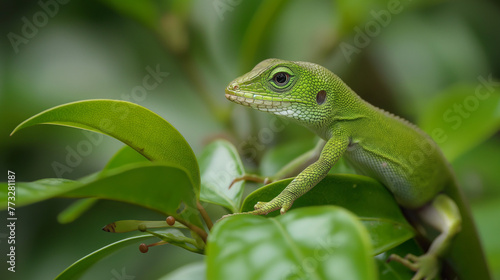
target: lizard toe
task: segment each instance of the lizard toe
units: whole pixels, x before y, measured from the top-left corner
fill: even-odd
[[[268,204],[268,202],[259,202],[261,201],[257,202],[254,206],[254,209],[257,210],[261,209],[261,208],[265,207],[266,204]]]
[[[438,275],[439,271],[439,261],[437,257],[431,254],[425,254],[421,256],[417,256],[410,254],[407,255],[403,258],[397,255],[393,254],[389,257],[388,261],[396,261],[402,264],[412,270],[416,272],[412,279],[413,280],[429,279],[434,279]]]

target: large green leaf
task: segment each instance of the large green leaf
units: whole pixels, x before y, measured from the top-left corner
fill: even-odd
[[[15,199],[16,208],[55,197],[63,193],[75,189],[81,185],[72,180],[52,178],[46,178],[48,179],[43,179],[32,182],[16,182],[15,188],[16,200]],[[6,209],[8,197],[7,188],[7,183],[0,183],[0,209]]]
[[[107,164],[99,173],[97,176],[105,176],[106,172],[115,168],[123,166],[127,164],[131,164],[139,162],[147,162],[148,160],[136,151],[129,146],[126,145],[118,151],[111,159]],[[68,223],[72,222],[82,215],[94,205],[99,200],[95,198],[84,198],[86,199],[81,199],[75,202],[69,206],[58,215],[58,221],[61,223]]]
[[[190,180],[186,171],[181,167],[171,166],[164,164],[140,164],[131,168],[124,167],[123,171],[118,169],[114,172],[109,172],[108,176],[86,184],[84,188],[78,188],[63,195],[67,197],[96,197],[102,199],[111,199],[135,204],[149,208],[174,217],[178,219],[186,220],[199,226],[201,223],[197,214],[196,200]],[[177,214],[177,210],[183,202],[187,208],[181,214]]]
[[[100,249],[93,252],[77,261],[67,268],[54,279],[63,280],[67,279],[69,280],[78,279],[93,265],[102,259],[120,249],[136,243],[140,241],[148,239],[154,237],[148,234],[144,234],[146,235],[141,235],[127,238],[108,245]]]
[[[90,197],[114,200],[135,204],[157,211],[163,214],[173,216],[178,220],[188,221],[201,227],[201,222],[197,213],[196,200],[191,181],[186,171],[181,167],[165,163],[155,163],[145,162],[114,169],[106,173],[106,176],[94,176],[86,177],[78,181],[73,181],[61,179],[45,179],[28,183],[16,183],[16,206],[21,206],[57,196],[70,197]],[[6,183],[2,183],[0,193],[1,208],[5,208],[7,204],[7,191]],[[186,207],[180,215],[176,213],[183,202]]]
[[[424,130],[438,143],[448,160],[453,161],[461,155],[478,145],[491,136],[500,129],[500,88],[494,86],[488,82],[484,84],[479,84],[474,86],[466,85],[456,86],[449,89],[444,93],[439,95],[430,102],[419,123],[420,127]]]
[[[376,272],[369,237],[365,229],[353,214],[339,207],[331,206],[319,206],[292,210],[285,215],[274,218],[250,215],[236,215],[219,221],[212,230],[207,247],[207,278],[220,280],[235,279],[235,275],[240,279],[364,279],[376,279]]]
[[[197,263],[192,263],[179,268],[172,272],[158,279],[161,280],[185,280],[189,279],[190,280],[205,280],[206,278],[206,266],[205,262],[195,262]]]
[[[199,196],[200,177],[197,160],[190,146],[179,132],[165,120],[153,112],[143,107],[126,101],[108,100],[86,100],[57,106],[40,113],[28,119],[15,128],[12,134],[23,128],[39,124],[49,124],[75,127],[105,134],[113,137],[130,146],[148,159],[154,161],[172,162],[185,168],[192,180],[196,195]]]
[[[329,175],[318,184],[311,190],[294,202],[292,209],[301,207],[317,205],[336,205],[347,209],[357,215],[361,221],[369,231],[374,250],[374,255],[380,253],[396,246],[413,237],[415,232],[404,217],[392,194],[381,184],[372,178],[359,175],[343,174]],[[249,211],[253,210],[253,206],[259,201],[269,201],[276,196],[290,183],[292,179],[286,179],[265,186],[250,194],[245,200],[242,207],[242,211]],[[268,214],[268,216],[275,216],[279,214],[279,210]]]
[[[217,140],[206,147],[203,151],[199,159],[201,174],[201,188],[200,199],[203,201],[220,205],[225,207],[233,212],[237,212],[240,206],[243,193],[244,182],[242,181],[236,183],[229,189],[230,184],[235,178],[243,176],[245,173],[244,168],[238,153],[232,144],[224,140]]]
[[[500,279],[500,240],[498,237],[500,230],[500,224],[497,219],[500,215],[500,198],[497,197],[492,199],[484,201],[472,205],[472,211],[478,226],[479,234],[483,243],[489,266],[494,277],[494,279]]]
[[[93,206],[98,202],[98,199],[94,198],[83,198],[85,199],[80,199],[76,201],[69,206],[58,215],[57,219],[59,223],[65,224],[70,223],[74,221]]]
[[[108,171],[118,167],[139,162],[146,162],[147,160],[145,157],[140,154],[135,150],[129,146],[125,145],[120,150],[116,152],[106,165],[100,172],[102,174],[106,174],[104,173]]]

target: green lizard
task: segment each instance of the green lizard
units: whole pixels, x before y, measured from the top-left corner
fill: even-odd
[[[301,158],[299,162],[314,158],[314,162],[301,171],[281,193],[269,202],[259,202],[249,214],[265,214],[278,209],[284,214],[296,199],[308,191],[324,178],[341,156],[359,173],[379,180],[392,192],[398,204],[417,222],[435,227],[440,233],[430,245],[428,251],[421,256],[408,255],[404,258],[392,254],[389,259],[400,262],[416,272],[413,279],[433,279],[439,274],[440,260],[445,258],[461,279],[491,279],[470,212],[458,187],[452,170],[435,142],[417,127],[409,122],[373,106],[360,98],[337,76],[323,67],[312,63],[268,59],[256,65],[253,70],[231,82],[225,90],[227,99],[242,105],[294,120],[319,135],[324,141],[315,148],[317,152],[312,152]],[[475,268],[465,269],[471,262],[470,258],[474,258]],[[296,162],[286,169],[301,165]]]

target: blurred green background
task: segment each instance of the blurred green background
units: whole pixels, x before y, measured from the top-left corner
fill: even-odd
[[[95,143],[87,151],[82,145],[90,137],[79,130],[48,126],[34,127],[8,137],[15,126],[27,118],[48,108],[77,100],[100,98],[127,100],[141,105],[161,115],[179,130],[198,154],[206,143],[217,137],[229,138],[241,152],[249,171],[269,172],[260,163],[270,152],[300,150],[302,143],[312,143],[313,135],[303,128],[287,123],[284,129],[272,129],[273,117],[235,106],[224,98],[224,89],[231,80],[248,71],[261,60],[271,57],[319,63],[333,71],[370,103],[415,122],[430,133],[436,128],[446,128],[448,139],[441,143],[469,199],[496,279],[500,279],[500,242],[498,238],[500,207],[500,82],[500,23],[500,4],[495,1],[374,0],[360,1],[242,1],[234,0],[152,1],[116,0],[84,1],[43,0],[39,1],[0,1],[0,29],[2,40],[0,47],[0,168],[5,175],[0,181],[6,181],[8,170],[15,171],[19,182],[59,176],[74,179],[98,171],[123,144],[111,138],[94,136]],[[51,279],[80,257],[123,237],[100,231],[103,225],[121,219],[163,219],[157,213],[117,202],[101,201],[81,218],[70,224],[59,224],[56,217],[72,200],[55,199],[17,209],[17,273],[7,273],[5,261],[0,272],[1,279]],[[203,258],[176,247],[169,245],[151,249],[148,254],[140,254],[137,247],[128,248],[100,262],[86,275],[88,279],[156,279],[183,265]],[[480,85],[483,94],[490,93],[489,97],[475,105],[473,97]],[[0,232],[1,254],[5,260],[6,232],[4,227]],[[58,162],[68,167],[62,172],[53,169]],[[76,151],[85,151],[78,159],[67,157]],[[453,122],[445,118],[446,110],[452,110]],[[146,90],[143,84],[148,74],[152,76]],[[457,111],[455,104],[463,105],[465,112]]]

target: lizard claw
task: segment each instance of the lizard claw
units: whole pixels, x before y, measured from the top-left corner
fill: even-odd
[[[292,207],[293,201],[291,202],[286,202],[282,204],[282,208],[280,210],[280,214],[282,215],[284,214]]]
[[[416,272],[416,273],[411,280],[431,279],[435,279],[439,272],[439,261],[437,257],[433,255],[429,254],[425,254],[419,257],[412,254],[407,255],[403,258],[397,255],[393,254],[388,258],[387,262],[396,261],[402,264],[412,270]]]
[[[258,210],[264,207],[268,202],[259,202],[261,201],[257,202],[254,206],[254,209],[257,210]]]
[[[283,214],[287,212],[291,208],[294,201],[292,197],[288,195],[288,196],[279,195],[268,202],[257,202],[254,206],[255,210],[247,212],[240,213],[236,213],[224,215],[221,219],[227,218],[227,217],[235,215],[249,214],[254,215],[265,215],[273,211],[280,209],[280,213]]]
[[[267,214],[271,212],[280,208],[280,205],[276,203],[276,202],[274,199],[269,202],[259,202],[254,205],[254,208],[255,210],[249,213],[251,213],[257,215],[262,215]]]
[[[230,216],[247,214],[256,215],[265,215],[273,211],[280,209],[280,213],[283,214],[288,211],[291,207],[293,203],[293,200],[285,199],[283,199],[283,198],[279,196],[275,198],[268,202],[259,202],[254,205],[255,210],[247,212],[239,213],[228,214],[223,216],[220,220],[224,219]]]

